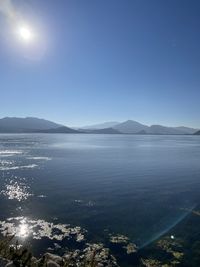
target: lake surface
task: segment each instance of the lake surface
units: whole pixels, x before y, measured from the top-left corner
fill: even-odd
[[[125,236],[141,250],[147,247],[164,235],[170,234],[173,239],[178,235],[183,237],[185,228],[181,225],[196,213],[197,219],[200,201],[200,138],[196,136],[159,136],[125,135],[50,134],[1,134],[0,139],[0,221],[1,233],[12,232],[23,242],[27,242],[31,244],[33,252],[37,254],[48,249],[56,250],[60,245],[73,246],[76,240],[81,243],[84,235],[91,242],[102,242],[108,245],[110,237],[119,234]],[[70,244],[64,241],[71,233],[75,241]],[[122,253],[117,251],[122,266],[126,266]],[[187,235],[191,234],[187,227]],[[195,221],[196,226],[200,221]],[[200,224],[195,228],[200,228]],[[193,232],[189,238],[193,237]]]

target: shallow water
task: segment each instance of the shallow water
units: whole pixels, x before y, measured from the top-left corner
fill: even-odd
[[[129,237],[130,241],[142,248],[169,231],[195,209],[199,208],[200,200],[199,190],[200,186],[200,140],[198,136],[158,136],[124,135],[50,134],[15,134],[7,135],[0,135],[0,222],[5,224],[0,231],[5,232],[9,225],[12,231],[17,231],[22,240],[31,242],[36,253],[62,241],[55,238],[51,243],[48,234],[41,230],[40,226],[49,231],[44,223],[52,223],[52,227],[59,225],[60,229],[52,230],[52,235],[56,235],[65,233],[64,227],[69,224],[71,228],[79,225],[82,229],[75,234],[80,235],[87,229],[88,238],[96,242],[105,242],[110,234],[122,234]],[[33,234],[38,237],[39,228],[41,235],[32,242]],[[30,234],[31,223],[35,227]]]

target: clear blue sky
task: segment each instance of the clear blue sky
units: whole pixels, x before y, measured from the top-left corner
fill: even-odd
[[[45,44],[45,51],[36,61],[31,54],[30,58],[10,34],[11,28],[5,16],[0,15],[0,117],[9,116],[35,116],[53,120],[71,126],[76,126],[112,120],[122,121],[128,119],[133,119],[148,124],[181,125],[200,127],[200,0],[194,0],[34,0],[13,0],[13,4],[21,16],[31,20],[32,25],[38,29],[38,33]]]

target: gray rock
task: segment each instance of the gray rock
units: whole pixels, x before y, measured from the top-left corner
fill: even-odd
[[[0,267],[4,267],[5,266],[9,263],[10,263],[10,261],[5,259],[1,257],[0,258]]]
[[[51,260],[48,260],[46,264],[47,267],[59,267],[61,266],[57,263]]]
[[[12,261],[10,261],[5,265],[0,265],[2,267],[2,266],[9,267],[16,267]]]
[[[62,262],[63,261],[62,257],[59,256],[51,253],[45,253],[45,255],[44,255],[48,262],[48,260],[50,260],[60,265]]]

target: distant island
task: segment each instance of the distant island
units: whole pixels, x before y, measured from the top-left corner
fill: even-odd
[[[76,129],[47,120],[33,117],[22,118],[12,117],[7,117],[0,119],[0,133],[61,133],[65,134],[69,133],[80,134],[80,133],[91,134],[139,134],[144,135],[148,134],[155,135],[200,135],[200,130],[188,127],[183,126],[177,127],[170,127],[159,125],[154,125],[148,126],[132,120],[128,120],[124,122],[106,122],[102,124],[98,124],[77,128]]]

